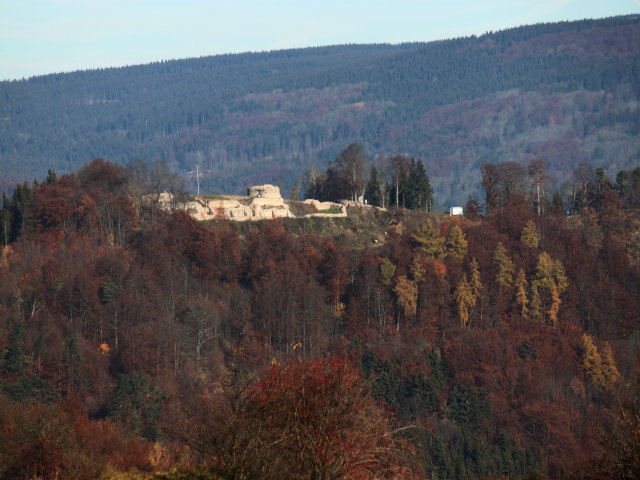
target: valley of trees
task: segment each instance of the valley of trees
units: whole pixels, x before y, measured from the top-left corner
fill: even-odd
[[[585,163],[574,170],[572,179],[561,191],[550,188],[545,161],[486,163],[480,168],[482,197],[468,201],[465,218],[433,215],[416,191],[379,178],[395,170],[377,166],[364,176],[348,176],[363,150],[356,144],[342,151],[319,178],[317,197],[327,194],[327,178],[338,178],[344,191],[393,206],[386,210],[351,207],[348,218],[198,223],[184,212],[159,210],[154,192],[179,189],[179,179],[165,165],[134,162],[126,168],[99,159],[70,174],[49,173],[40,183],[20,185],[3,198],[0,227],[0,478],[89,479],[97,478],[310,479],[434,478],[439,479],[521,478],[620,479],[640,476],[640,234],[640,168],[621,169],[614,179]],[[392,156],[390,166],[402,164],[408,178],[421,178],[422,161]]]
[[[437,42],[394,45],[349,45],[176,60],[141,66],[51,75],[0,83],[0,190],[44,176],[50,168],[61,174],[79,169],[88,159],[102,157],[123,165],[135,159],[162,160],[187,181],[187,190],[195,191],[195,170],[199,168],[202,189],[214,193],[242,193],[247,185],[272,183],[289,192],[300,174],[313,167],[319,170],[354,140],[362,144],[374,160],[400,153],[422,159],[439,203],[434,210],[464,203],[469,196],[481,197],[479,168],[483,163],[524,162],[537,157],[547,159],[550,178],[559,188],[581,163],[604,167],[607,176],[636,166],[640,160],[638,101],[640,97],[640,24],[638,15],[604,19],[534,25],[471,37]]]

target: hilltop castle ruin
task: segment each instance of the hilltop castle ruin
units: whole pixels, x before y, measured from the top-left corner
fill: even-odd
[[[291,212],[290,201],[285,201],[281,196],[279,187],[267,184],[265,185],[247,187],[247,196],[222,195],[218,196],[193,196],[185,203],[183,208],[194,218],[198,220],[203,220],[223,219],[237,221],[248,221],[281,218],[294,218],[298,217]],[[321,202],[309,199],[302,202],[295,202],[308,206],[307,211],[302,217],[319,216],[326,217],[347,216],[346,205],[332,202]],[[169,208],[172,199],[170,194],[165,193],[160,196],[160,202],[165,208]]]

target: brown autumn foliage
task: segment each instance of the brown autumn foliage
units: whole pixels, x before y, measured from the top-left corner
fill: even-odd
[[[106,468],[122,470],[150,468],[147,446],[154,441],[155,469],[215,467],[233,477],[249,471],[257,478],[270,478],[291,466],[329,478],[368,477],[404,471],[406,457],[366,457],[372,451],[388,452],[393,444],[387,433],[409,424],[419,426],[394,439],[419,460],[427,478],[474,478],[523,477],[529,469],[556,478],[586,475],[596,465],[633,464],[633,455],[615,455],[633,438],[633,402],[627,400],[640,372],[637,341],[640,324],[640,267],[634,255],[634,227],[639,221],[637,211],[621,209],[608,192],[595,210],[571,217],[556,213],[536,214],[521,192],[511,191],[506,205],[500,192],[489,215],[462,220],[402,210],[330,220],[271,221],[240,225],[220,220],[203,225],[182,212],[161,212],[127,197],[127,171],[98,160],[78,173],[34,189],[29,229],[2,251],[0,266],[0,449],[3,476],[93,478]],[[612,379],[603,389],[584,362],[583,334],[590,335]],[[438,246],[454,229],[467,243],[452,255],[424,251],[430,242]],[[500,283],[505,270],[495,258],[498,243],[511,264],[512,282]],[[461,322],[456,292],[467,281],[466,321]],[[192,441],[197,418],[210,429],[197,442]],[[534,226],[538,242],[522,242],[522,230]],[[245,387],[229,397],[229,377]],[[348,470],[362,458],[365,466],[361,472]],[[325,359],[336,357],[353,359],[348,365]],[[604,430],[610,418],[619,418],[614,429]],[[226,454],[221,453],[232,438],[238,441]],[[384,242],[367,241],[372,231]],[[299,399],[306,399],[308,409],[299,409]],[[509,185],[517,190],[518,171]]]
[[[0,396],[0,478],[38,478],[47,479],[70,478],[97,478],[108,469],[124,470],[128,469],[149,470],[151,466],[148,457],[148,445],[135,438],[127,438],[107,420],[92,421],[87,418],[87,413],[81,406],[70,404],[49,405],[38,403],[33,403],[27,406],[17,405],[11,402],[4,396]]]
[[[331,479],[416,478],[418,471],[410,460],[411,449],[408,443],[397,438],[393,428],[391,415],[371,397],[369,388],[356,367],[348,361],[338,358],[313,361],[288,360],[270,367],[257,381],[247,384],[229,378],[225,388],[224,402],[209,406],[209,414],[197,419],[189,441],[205,456],[205,464],[225,478],[235,479],[248,478],[275,479]]]

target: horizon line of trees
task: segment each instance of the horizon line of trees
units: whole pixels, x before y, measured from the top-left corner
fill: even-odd
[[[580,163],[573,171],[572,179],[565,182],[557,189],[553,189],[550,183],[550,177],[545,160],[541,158],[534,158],[525,166],[517,162],[512,161],[496,164],[489,162],[481,165],[482,185],[485,195],[485,203],[481,204],[473,197],[469,198],[465,210],[472,215],[481,213],[490,214],[501,208],[518,201],[518,197],[527,201],[537,216],[549,212],[571,215],[585,212],[590,209],[601,212],[608,211],[612,213],[623,208],[640,208],[640,166],[630,170],[621,170],[617,173],[615,182],[609,179],[603,167],[597,167],[585,162]]]
[[[471,195],[463,208],[468,217],[492,213],[511,204],[527,201],[536,215],[547,213],[573,215],[590,210],[614,214],[622,208],[640,208],[640,167],[619,171],[614,182],[606,174],[604,168],[582,162],[575,168],[571,180],[566,181],[557,189],[553,189],[545,158],[533,158],[526,166],[514,161],[498,163],[486,162],[480,167],[482,188],[485,196],[484,203]],[[292,201],[299,198],[332,201],[349,199],[357,204],[366,204],[383,208],[402,208],[432,212],[434,201],[432,188],[422,160],[402,155],[378,158],[371,162],[361,143],[351,143],[334,160],[329,162],[325,172],[319,172],[313,167],[304,172],[290,193]],[[34,179],[32,186],[25,182],[17,184],[10,197],[3,192],[0,207],[0,243],[5,246],[18,238],[24,225],[28,226],[31,214],[32,191],[41,186],[54,184],[58,178],[52,169],[41,183]],[[165,161],[157,160],[149,164],[141,159],[127,163],[125,170],[131,178],[129,195],[139,200],[146,195],[170,191],[181,197],[184,193],[184,183],[177,174],[172,173]],[[110,162],[98,159],[106,165]]]
[[[68,175],[77,180],[79,184],[92,186],[101,185],[107,179],[106,191],[119,191],[119,199],[123,202],[128,202],[127,198],[135,200],[139,215],[143,198],[147,199],[148,214],[156,217],[158,213],[161,192],[169,192],[173,194],[175,208],[184,196],[184,183],[178,174],[172,172],[166,162],[158,159],[150,164],[142,160],[133,160],[124,167],[118,166],[103,159],[99,158],[90,163],[91,168],[84,168]],[[49,169],[47,177],[42,181],[34,180],[30,186],[27,182],[18,183],[10,196],[2,192],[0,207],[0,246],[6,246],[16,241],[22,233],[29,233],[33,227],[34,203],[33,193],[39,188],[56,184],[58,177],[54,170]],[[104,215],[105,220],[100,223],[104,230],[114,230],[110,225],[113,216],[117,216],[114,212],[115,207],[105,200],[99,206]],[[70,206],[56,200],[49,206],[48,223],[55,223],[64,210]]]
[[[300,189],[304,188],[304,197],[324,201],[335,201],[348,198],[356,203],[363,203],[383,208],[398,207],[431,212],[433,204],[433,190],[422,160],[400,155],[379,158],[374,163],[369,159],[361,143],[350,143],[334,160],[329,162],[325,173],[317,172],[313,166],[305,172],[292,191],[291,199],[297,199]]]
[[[481,167],[481,183],[485,196],[484,204],[471,195],[465,206],[465,211],[471,216],[490,213],[524,199],[538,216],[548,212],[570,215],[584,212],[589,209],[612,212],[624,208],[640,208],[640,167],[619,171],[614,182],[606,174],[604,169],[582,161],[574,170],[571,179],[566,181],[558,188],[553,188],[545,158],[535,157],[525,165],[514,161],[498,163],[486,162]],[[319,172],[313,167],[304,172],[291,192],[291,199],[296,200],[300,196],[325,201],[337,201],[343,199],[384,208],[402,208],[432,212],[434,203],[433,190],[422,160],[402,155],[378,158],[374,161],[370,160],[361,143],[351,143],[334,160],[329,162],[325,172]]]

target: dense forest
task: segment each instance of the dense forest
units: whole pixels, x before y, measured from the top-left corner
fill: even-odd
[[[288,193],[301,173],[312,167],[320,170],[351,142],[360,142],[373,160],[400,154],[422,159],[432,181],[438,208],[464,204],[470,195],[481,198],[479,167],[484,163],[521,162],[540,157],[547,161],[550,177],[559,188],[580,163],[603,166],[608,175],[637,166],[640,156],[638,101],[640,94],[640,24],[637,15],[607,19],[541,24],[446,41],[393,45],[348,45],[177,60],[139,66],[50,75],[0,83],[0,187],[8,191],[15,183],[44,177],[49,168],[63,174],[76,170],[90,158],[102,157],[121,165],[133,160],[164,161],[187,180],[187,189],[195,191],[195,169],[199,168],[201,188],[211,193],[241,193],[247,185],[273,183]]]
[[[138,175],[134,164],[127,169],[99,159],[72,173],[58,176],[51,170],[42,182],[20,185],[3,200],[0,221],[2,243],[0,259],[0,478],[317,479],[429,478],[438,479],[522,478],[636,479],[640,473],[640,234],[640,168],[619,171],[614,181],[601,169],[585,169],[569,198],[552,192],[540,163],[531,164],[526,189],[519,188],[519,163],[483,164],[480,183],[486,210],[468,206],[465,218],[431,214],[422,209],[351,207],[347,218],[310,218],[241,223],[218,220],[200,224],[184,212],[159,210],[152,195],[177,179],[168,168],[155,175]]]

